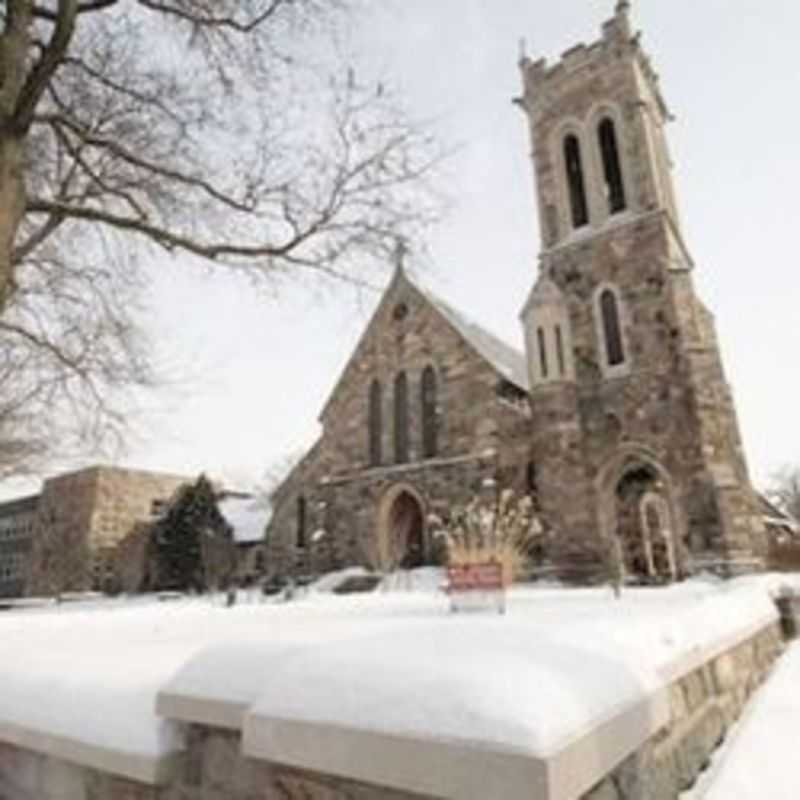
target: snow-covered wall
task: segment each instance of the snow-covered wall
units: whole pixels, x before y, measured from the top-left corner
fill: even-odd
[[[430,593],[379,594],[360,598],[311,597],[285,606],[243,606],[232,610],[192,603],[0,617],[0,639],[21,648],[17,658],[0,662],[0,796],[5,800],[207,800],[311,798],[315,800],[405,800],[409,798],[590,800],[629,800],[643,781],[664,786],[667,798],[690,785],[781,650],[775,610],[764,581],[746,580],[720,585],[689,584],[664,590],[629,591],[617,602],[607,590],[514,591],[507,615],[453,617],[443,598]]]

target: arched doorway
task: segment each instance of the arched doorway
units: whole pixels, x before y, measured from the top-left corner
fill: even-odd
[[[617,481],[614,493],[616,516],[616,529],[614,533],[619,539],[626,573],[644,580],[673,580],[676,576],[675,555],[670,505],[665,495],[665,487],[656,469],[649,464],[630,464]]]
[[[411,568],[420,566],[424,563],[423,512],[418,502],[409,492],[402,492],[393,503],[390,515],[390,526],[389,535],[398,558],[396,563],[402,568]]]
[[[411,487],[396,486],[385,495],[381,503],[378,519],[378,530],[381,567],[385,569],[401,568],[408,569],[424,565],[426,557],[425,534],[425,516],[421,498]]]

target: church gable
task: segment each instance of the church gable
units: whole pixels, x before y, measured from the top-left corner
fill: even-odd
[[[400,268],[395,274],[323,408],[319,419],[324,423],[330,416],[339,396],[351,382],[362,378],[365,362],[383,361],[382,366],[392,367],[408,355],[417,356],[435,350],[437,344],[466,349],[465,358],[475,359],[524,393],[528,387],[527,369],[524,355],[427,290],[420,289]],[[406,336],[418,333],[425,341],[415,343],[410,349],[404,342]]]
[[[428,292],[419,288],[399,269],[392,280],[322,411],[323,442],[337,468],[350,470],[457,455],[472,451],[478,415],[484,415],[499,392],[525,402],[527,387],[524,356]]]

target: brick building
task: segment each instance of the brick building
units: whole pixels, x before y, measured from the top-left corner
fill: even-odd
[[[39,495],[0,504],[0,591],[10,595],[50,593],[54,591],[72,591],[103,588],[112,576],[112,556],[115,548],[141,521],[149,519],[159,504],[167,501],[178,486],[188,481],[185,477],[105,466],[96,466],[46,479]],[[4,565],[13,565],[14,577],[3,582]]]
[[[665,132],[670,116],[655,70],[631,28],[629,2],[621,0],[596,43],[570,48],[556,64],[522,58],[523,94],[517,101],[530,128],[542,245],[536,281],[521,314],[526,354],[517,353],[414,284],[400,266],[321,414],[322,433],[319,440],[276,492],[268,545],[274,566],[314,569],[343,563],[412,564],[428,560],[436,549],[427,522],[489,486],[511,486],[534,494],[548,537],[545,559],[564,572],[595,570],[614,552],[622,553],[629,573],[666,577],[709,561],[757,563],[765,551],[764,523],[748,475],[731,394],[722,366],[713,317],[695,293],[692,280],[693,263],[680,223]]]

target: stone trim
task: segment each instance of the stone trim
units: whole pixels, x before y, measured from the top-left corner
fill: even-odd
[[[612,220],[638,212],[631,172],[629,153],[631,148],[630,135],[618,105],[610,100],[603,100],[592,105],[586,116],[585,124],[591,138],[590,157],[593,163],[593,174],[598,177],[592,191],[592,202],[596,204],[595,219],[597,223],[595,227],[602,226]],[[626,205],[622,211],[612,214],[609,211],[607,199],[603,190],[605,182],[604,165],[598,137],[599,126],[604,118],[610,119],[614,126]]]
[[[420,471],[427,469],[480,461],[490,461],[496,458],[496,453],[485,453],[468,454],[460,456],[430,459],[416,462],[383,466],[366,469],[353,473],[324,478],[320,481],[320,485],[331,486],[371,478],[387,477]]]
[[[481,742],[414,739],[365,730],[347,729],[333,725],[248,715],[244,726],[242,750],[245,756],[428,796],[464,800],[485,800],[490,797],[518,800],[540,797],[544,800],[572,800],[590,789],[598,780],[669,721],[669,698],[665,688],[652,697],[625,709],[590,730],[585,730],[555,752],[540,757],[521,750],[492,748]]]
[[[0,726],[0,743],[13,745],[18,748],[31,751],[110,774],[124,777],[144,784],[153,785],[166,784],[173,777],[174,754],[158,757],[124,752],[30,729],[8,722],[2,722]]]
[[[737,631],[729,636],[710,643],[679,659],[661,670],[661,676],[667,682],[671,683],[679,680],[729,651],[733,650],[764,633],[768,632],[777,625],[778,613],[776,609],[763,619]]]
[[[172,691],[168,687],[158,693],[156,701],[156,714],[162,717],[177,721],[186,722],[235,731],[241,730],[248,705],[244,702],[236,702],[214,698],[187,695]]]
[[[595,182],[594,161],[591,155],[591,148],[587,142],[585,124],[577,117],[567,117],[561,121],[553,133],[550,144],[552,161],[556,169],[557,204],[559,221],[557,241],[562,241],[571,236],[587,232],[596,226],[596,205],[593,199]],[[587,222],[577,227],[573,224],[570,191],[566,161],[564,155],[564,145],[566,138],[571,135],[575,136],[579,144],[582,172],[583,187],[587,209]]]

